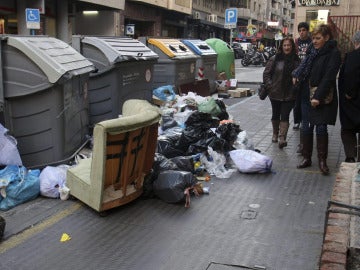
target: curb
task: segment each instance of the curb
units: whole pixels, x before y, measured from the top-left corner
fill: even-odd
[[[347,270],[347,259],[348,249],[350,245],[350,227],[351,215],[344,213],[338,213],[330,212],[325,227],[324,237],[321,257],[320,260],[320,270]],[[332,194],[331,201],[334,201],[348,205],[353,203],[352,196],[351,197],[354,186],[352,184],[358,169],[356,163],[347,163],[343,162],[340,166],[339,171],[336,176]],[[328,209],[341,212],[346,210],[344,208],[336,206],[330,206]]]

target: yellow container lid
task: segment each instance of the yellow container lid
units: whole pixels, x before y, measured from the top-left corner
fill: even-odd
[[[148,38],[148,43],[157,47],[165,54],[169,57],[171,58],[178,57],[187,57],[192,56],[196,58],[196,55],[184,44],[179,40],[175,39],[160,39],[150,38],[149,40]]]

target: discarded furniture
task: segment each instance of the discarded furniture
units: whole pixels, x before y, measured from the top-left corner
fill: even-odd
[[[149,173],[152,167],[157,143],[157,139],[158,123],[160,119],[160,112],[157,107],[144,100],[131,99],[124,103],[122,108],[123,116],[119,118],[103,121],[96,124],[93,133],[93,150],[91,158],[81,159],[79,164],[68,170],[67,175],[67,185],[70,189],[70,194],[77,198],[92,208],[99,212],[123,205],[130,202],[139,197],[142,193],[144,176]]]

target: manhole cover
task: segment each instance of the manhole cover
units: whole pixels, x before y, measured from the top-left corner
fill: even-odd
[[[244,210],[246,211],[242,211],[240,216],[242,217],[240,218],[247,219],[255,219],[257,215],[257,212],[253,210]]]

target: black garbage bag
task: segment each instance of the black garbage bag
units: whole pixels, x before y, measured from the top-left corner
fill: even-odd
[[[193,144],[190,145],[187,152],[186,151],[186,155],[194,155],[198,153],[203,153],[207,151],[209,146],[215,151],[220,153],[224,153],[228,151],[233,150],[233,147],[228,144],[228,142],[223,139],[216,137],[218,136],[212,136],[214,137],[210,137],[202,139]]]
[[[180,149],[180,148],[176,146],[177,142],[177,137],[159,137],[157,141],[157,148],[156,152],[159,153],[168,158],[176,157],[177,156],[181,156],[185,154],[185,152]]]
[[[162,171],[175,170],[180,171],[187,166],[189,166],[190,165],[186,164],[185,156],[183,159],[182,156],[169,159],[163,155],[159,153],[155,153],[154,161],[153,164],[151,172],[147,175],[145,176],[143,186],[143,190],[142,197],[147,198],[151,198],[155,196],[153,190],[153,185],[154,181],[158,178],[158,176]],[[181,165],[179,168],[177,164]]]
[[[149,174],[145,175],[143,185],[143,191],[141,197],[145,199],[147,199],[155,197],[155,195],[153,191],[153,184],[154,182],[157,178],[158,174],[153,171],[155,170],[152,170]]]
[[[168,114],[170,115],[163,115],[162,117],[161,126],[162,130],[166,131],[165,130],[167,129],[178,126],[178,124],[176,120],[174,119],[173,114]]]
[[[199,140],[208,138],[208,133],[211,128],[217,128],[219,125],[219,119],[213,119],[210,114],[196,111],[190,115],[185,123],[185,127],[177,143],[176,144],[176,148],[184,152],[188,151],[189,146],[199,141]]]
[[[238,135],[242,130],[241,130],[239,125],[234,123],[227,123],[221,125],[216,129],[216,133],[220,135],[220,139],[221,138],[225,140],[231,145],[233,145],[236,140]]]
[[[217,116],[221,122],[221,120],[227,120],[229,119],[229,115],[226,110],[226,106],[224,102],[222,100],[218,99],[215,100],[215,101],[221,110],[221,111]]]
[[[194,161],[192,156],[180,156],[176,157],[173,157],[168,160],[172,162],[177,166],[178,170],[184,171],[188,171],[193,173],[195,172],[194,167]]]
[[[185,126],[188,127],[198,127],[205,130],[209,129],[209,128],[213,127],[215,128],[219,126],[219,120],[212,117],[211,114],[197,111],[194,111],[188,118],[185,122]]]
[[[186,153],[190,145],[200,140],[206,136],[206,134],[209,129],[204,129],[201,127],[196,126],[196,127],[191,126],[187,126],[183,131],[180,137],[175,146],[178,149],[185,153]]]
[[[195,176],[190,172],[185,171],[181,171],[167,170],[169,171],[164,171],[159,174],[157,179],[153,182],[153,190],[156,196],[157,196],[162,200],[169,203],[177,203],[185,201],[185,197],[186,197],[184,193],[187,188],[191,188],[196,184],[197,180]]]
[[[159,153],[155,153],[154,162],[152,167],[155,173],[158,174],[162,171],[169,170],[180,170],[176,163],[175,163],[171,160],[163,155]]]
[[[4,234],[6,223],[5,219],[1,216],[0,217],[0,240],[2,239]]]

